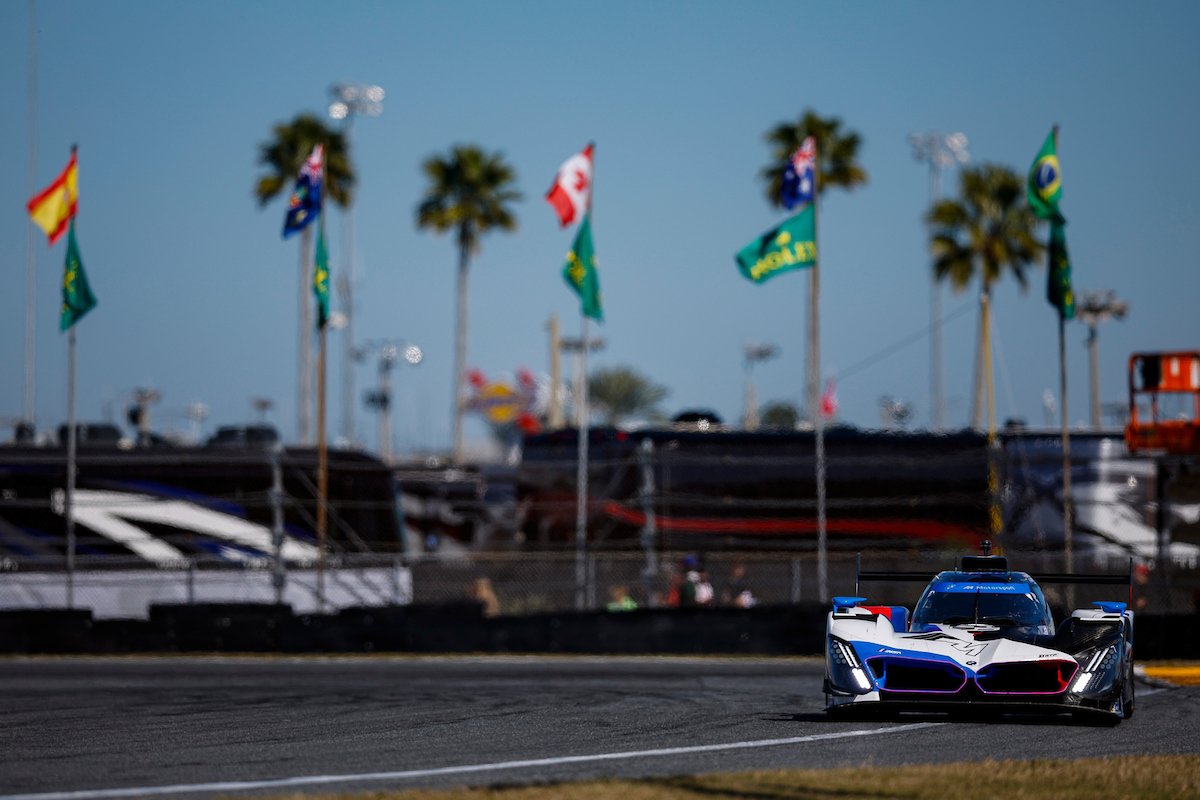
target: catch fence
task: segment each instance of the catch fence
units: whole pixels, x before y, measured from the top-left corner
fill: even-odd
[[[750,599],[759,607],[827,602],[817,592],[817,554],[789,552],[718,552],[699,554],[672,550],[652,554],[601,551],[586,553],[580,585],[574,553],[505,553],[405,556],[331,556],[322,572],[312,563],[275,570],[269,559],[232,566],[227,562],[195,559],[171,568],[148,568],[143,560],[80,559],[69,582],[63,564],[6,562],[0,572],[0,609],[67,607],[68,583],[75,607],[91,609],[97,618],[145,618],[154,604],[285,603],[297,613],[331,612],[349,607],[477,602],[490,614],[519,615],[577,610],[601,610],[625,597],[640,608],[672,606],[676,587],[692,572],[712,586],[711,605],[733,606]],[[1135,572],[1134,597],[1138,611],[1195,614],[1200,596],[1200,570],[1174,569],[1166,576],[1139,569]],[[861,556],[864,570],[935,571],[953,566],[954,553],[916,549],[866,552]],[[828,556],[828,583],[830,594],[855,594],[856,556],[836,551]],[[875,602],[911,605],[922,587],[917,584],[872,583],[859,586],[858,592]],[[1062,572],[1061,556],[1013,554],[1012,566],[1034,572]],[[1100,599],[1126,599],[1121,587],[1078,587],[1074,599],[1081,607]],[[1129,569],[1128,559],[1091,559],[1074,564],[1077,571],[1122,573]],[[1052,602],[1065,609],[1067,596],[1047,585]]]

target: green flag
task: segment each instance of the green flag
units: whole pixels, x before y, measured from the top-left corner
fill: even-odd
[[[756,283],[761,283],[779,273],[812,266],[817,258],[813,207],[811,203],[798,213],[764,234],[738,252],[736,259],[740,270],[746,278]]]
[[[1049,246],[1048,251],[1049,255],[1047,293],[1047,301],[1057,309],[1064,320],[1069,320],[1075,317],[1075,304],[1071,281],[1071,266],[1065,236],[1065,222],[1060,220],[1052,220]]]
[[[597,265],[590,228],[590,211],[585,216],[581,224],[574,243],[567,256],[567,260],[563,270],[563,276],[567,283],[580,297],[583,316],[599,321],[603,321]]]
[[[1061,170],[1056,151],[1057,128],[1054,128],[1047,136],[1040,151],[1031,166],[1027,182],[1027,196],[1029,204],[1035,215],[1041,219],[1063,219],[1059,207],[1062,192]]]
[[[63,301],[60,319],[60,331],[67,331],[90,310],[97,305],[97,301],[90,288],[76,240],[74,218],[69,225],[63,283]]]
[[[330,286],[328,256],[324,235],[323,217],[318,220],[318,232],[315,253],[315,267],[313,279],[313,292],[316,298],[317,306],[317,330],[324,328],[329,320],[330,310],[329,290]]]

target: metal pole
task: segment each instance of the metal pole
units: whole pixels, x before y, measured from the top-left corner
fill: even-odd
[[[312,275],[310,271],[312,248],[312,226],[306,226],[301,234],[299,309],[297,412],[297,438],[301,445],[311,444],[310,414],[312,358],[311,353],[311,341],[312,323],[309,302],[309,293],[312,289]]]
[[[76,454],[77,442],[75,397],[76,363],[76,336],[73,324],[68,331],[68,429],[66,486],[64,498],[64,514],[66,526],[67,550],[67,608],[74,608],[75,559],[76,539],[74,517],[74,496],[76,480]]]
[[[326,374],[327,334],[326,327],[322,326],[319,331],[317,418],[317,444],[318,450],[317,495],[318,576],[317,587],[317,597],[319,610],[323,612],[326,607],[325,578],[326,559],[328,474],[326,432]]]
[[[1071,470],[1067,375],[1065,345],[1065,319],[1060,310],[1058,327],[1059,341],[1062,455],[1062,484],[1064,539],[1064,568],[1067,573],[1073,572],[1073,505],[1071,485]],[[1074,606],[1074,594],[1072,585],[1068,585],[1066,594],[1068,606]]]
[[[580,351],[580,378],[577,399],[578,406],[577,491],[576,528],[575,542],[576,546],[576,610],[584,610],[586,601],[585,589],[586,577],[586,551],[588,487],[588,447],[589,443],[588,428],[589,421],[587,381],[587,354],[589,335],[588,318],[581,314],[582,332]]]
[[[826,534],[824,424],[821,412],[818,391],[818,379],[820,371],[819,324],[818,320],[819,306],[819,264],[821,260],[821,250],[818,244],[817,257],[811,268],[810,343],[808,386],[808,399],[810,407],[810,417],[815,424],[816,438],[816,466],[818,529],[818,592],[820,601],[825,602],[827,594],[827,539]],[[814,179],[813,212],[814,238],[819,241],[818,210],[820,191],[820,163],[818,157],[814,162]]]
[[[827,561],[826,483],[826,463],[824,441],[824,419],[818,410],[816,418],[816,460],[818,532],[817,553],[817,575],[819,600],[824,603],[828,598]]]
[[[645,559],[645,565],[643,571],[643,586],[645,599],[648,606],[658,607],[654,591],[659,571],[657,547],[657,525],[654,507],[654,473],[653,469],[654,443],[649,439],[644,439],[638,450],[638,460],[641,473],[641,503],[644,519],[641,535],[641,542]]]
[[[1087,342],[1089,350],[1090,392],[1090,404],[1091,428],[1096,429],[1101,428],[1101,418],[1099,392],[1098,335],[1096,322],[1088,324],[1088,337]]]
[[[1168,501],[1167,485],[1170,480],[1170,474],[1165,456],[1160,456],[1155,459],[1156,473],[1156,485],[1155,489],[1156,503],[1155,519],[1157,547],[1156,560],[1157,584],[1160,606],[1156,609],[1157,613],[1168,613],[1171,609],[1171,588],[1170,573],[1171,569],[1167,505]]]
[[[272,579],[276,604],[282,603],[286,582],[286,569],[282,555],[284,534],[283,490],[281,459],[282,445],[276,444],[271,451],[272,487],[269,494],[272,513]]]
[[[756,393],[752,377],[752,360],[748,355],[745,361],[745,381],[743,427],[748,431],[753,431],[757,429],[759,424],[759,418]]]
[[[931,368],[930,373],[932,413],[932,425],[935,432],[945,428],[945,414],[942,379],[941,330],[941,286],[935,275],[931,282]],[[930,158],[930,187],[931,207],[940,200],[940,160],[937,156]]]
[[[36,348],[36,308],[37,264],[34,226],[27,225],[26,247],[27,251],[25,345],[24,421],[32,426],[35,416],[36,385],[35,380]],[[29,32],[29,62],[27,109],[28,151],[27,180],[28,196],[32,197],[36,191],[37,95],[37,28],[35,0],[29,0],[30,27]]]
[[[378,447],[381,459],[386,462],[390,461],[391,452],[390,448],[391,444],[390,410],[391,402],[390,379],[391,367],[393,363],[391,345],[385,345],[380,361],[379,372],[380,388],[379,386],[380,408],[378,426]]]
[[[355,252],[353,214],[353,204],[348,204],[343,215],[343,247],[346,261],[345,275],[342,279],[342,298],[346,320],[343,332],[344,345],[342,413],[343,436],[348,445],[353,446],[355,438],[354,368],[355,364],[355,349],[353,332],[356,313],[353,300],[355,273]],[[352,116],[348,116],[345,128],[348,150]]]
[[[547,407],[547,426],[553,431],[565,426],[561,388],[561,359],[560,355],[561,339],[559,324],[557,316],[552,314],[547,325],[549,334],[550,354],[550,390]]]

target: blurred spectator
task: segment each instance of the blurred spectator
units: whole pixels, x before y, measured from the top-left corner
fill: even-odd
[[[500,615],[500,603],[489,578],[481,576],[475,579],[468,589],[468,596],[473,600],[481,604],[483,617],[495,617]]]
[[[1134,566],[1133,571],[1133,585],[1132,590],[1133,596],[1134,610],[1138,612],[1146,611],[1148,604],[1148,596],[1150,589],[1150,569],[1148,565],[1139,563]]]
[[[698,606],[705,606],[712,605],[715,595],[713,587],[706,569],[702,568],[698,570],[692,571],[688,573],[688,580],[693,583],[694,588],[693,591],[694,603]]]
[[[605,609],[610,612],[623,612],[636,610],[638,606],[636,602],[630,595],[628,588],[623,585],[613,585],[609,591],[609,601]]]
[[[746,574],[747,570],[744,564],[738,562],[731,571],[727,586],[723,597],[724,603],[740,608],[751,608],[757,605],[758,601],[749,584]]]

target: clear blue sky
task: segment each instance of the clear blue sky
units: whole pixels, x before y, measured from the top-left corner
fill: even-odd
[[[591,140],[597,142],[594,229],[605,302],[607,347],[593,366],[631,365],[671,389],[664,410],[710,406],[732,421],[741,414],[743,343],[775,342],[783,355],[755,369],[760,400],[802,401],[807,279],[794,272],[757,287],[739,276],[732,254],[781,218],[765,202],[758,172],[770,159],[763,133],[810,107],[862,134],[866,187],[828,195],[821,214],[823,367],[839,379],[842,421],[877,426],[881,394],[912,401],[918,426],[929,422],[929,340],[921,339],[865,370],[846,371],[929,324],[930,280],[923,214],[929,199],[928,169],[912,159],[909,133],[964,131],[973,157],[1026,171],[1051,125],[1058,122],[1075,290],[1112,289],[1131,304],[1127,320],[1102,327],[1102,399],[1123,400],[1125,359],[1132,350],[1200,347],[1200,275],[1193,252],[1200,214],[1200,159],[1197,155],[1200,5],[1188,2],[1125,3],[473,2],[42,2],[37,2],[37,189],[61,170],[73,141],[81,145],[79,243],[100,306],[79,324],[79,417],[123,416],[134,386],[158,387],[155,427],[184,430],[186,405],[201,400],[212,412],[204,428],[252,419],[251,396],[274,398],[272,418],[290,439],[295,431],[297,240],[280,240],[283,198],[260,210],[252,196],[258,147],[274,125],[304,111],[324,113],[329,85],[341,81],[377,83],[387,90],[384,115],[355,123],[352,147],[361,182],[355,210],[360,338],[398,337],[420,344],[427,360],[396,374],[395,442],[400,451],[448,446],[455,251],[452,239],[416,231],[413,211],[424,189],[421,160],[463,142],[502,152],[519,176],[518,232],[488,236],[471,270],[469,363],[491,376],[548,369],[547,318],[557,313],[567,334],[579,333],[578,303],[559,275],[570,239],[542,198],[560,162]],[[0,299],[0,418],[22,411],[27,200],[29,2],[0,4],[0,194],[0,252],[8,289]],[[995,296],[998,414],[1042,422],[1042,392],[1058,387],[1056,317],[1043,298],[1045,271],[1039,264],[1026,295],[1006,283]],[[64,245],[51,249],[38,236],[37,421],[45,429],[66,418],[66,343],[56,327]],[[944,381],[950,422],[967,421],[976,325],[975,311],[959,313],[945,327]],[[1068,326],[1071,419],[1088,418],[1085,327]],[[334,336],[330,429],[340,431],[341,344]],[[374,447],[375,416],[359,408],[358,435]],[[342,266],[337,215],[330,226],[334,273]],[[943,299],[947,316],[976,299],[970,292]],[[376,380],[373,363],[358,369],[358,393]],[[486,439],[482,424],[470,424],[468,438]]]

